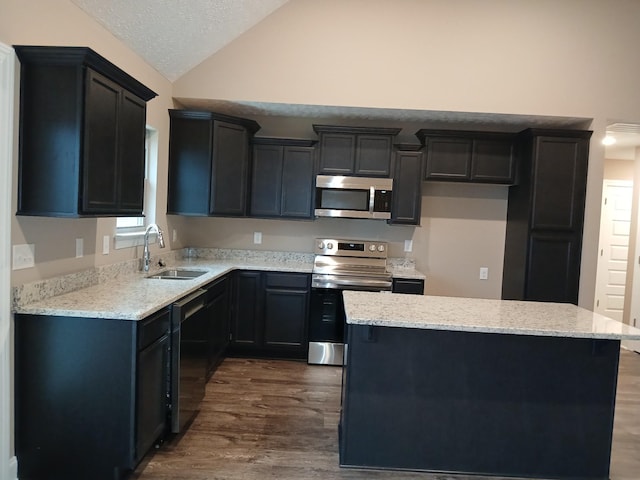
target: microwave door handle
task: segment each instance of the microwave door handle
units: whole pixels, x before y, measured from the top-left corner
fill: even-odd
[[[370,187],[369,207],[369,211],[373,216],[375,201],[375,187],[373,186]]]

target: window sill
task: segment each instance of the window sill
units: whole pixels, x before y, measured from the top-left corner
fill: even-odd
[[[143,245],[145,232],[143,229],[139,231],[125,232],[116,233],[114,237],[114,249],[118,249],[129,248]],[[157,242],[157,233],[149,233],[149,245]]]

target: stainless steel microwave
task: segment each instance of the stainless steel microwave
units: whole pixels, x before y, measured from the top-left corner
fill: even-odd
[[[377,219],[391,219],[391,205],[393,180],[386,178],[378,178],[318,175],[316,179],[316,194],[315,217],[331,217]]]

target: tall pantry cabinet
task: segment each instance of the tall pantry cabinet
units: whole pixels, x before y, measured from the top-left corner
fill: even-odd
[[[577,303],[578,296],[583,227],[590,131],[572,130],[551,130],[529,129],[519,134],[517,145],[521,173],[518,185],[510,187],[508,203],[502,298],[507,299]]]

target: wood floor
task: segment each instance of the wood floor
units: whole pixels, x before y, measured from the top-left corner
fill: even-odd
[[[141,480],[302,480],[307,479],[396,480],[482,480],[490,477],[457,475],[342,469],[338,466],[338,446],[337,429],[340,400],[341,371],[340,367],[310,366],[302,362],[229,358],[224,361],[209,382],[201,411],[185,434],[172,439],[143,461],[132,477]],[[611,480],[638,480],[640,476],[640,355],[624,350],[621,355],[614,430],[611,470]]]

